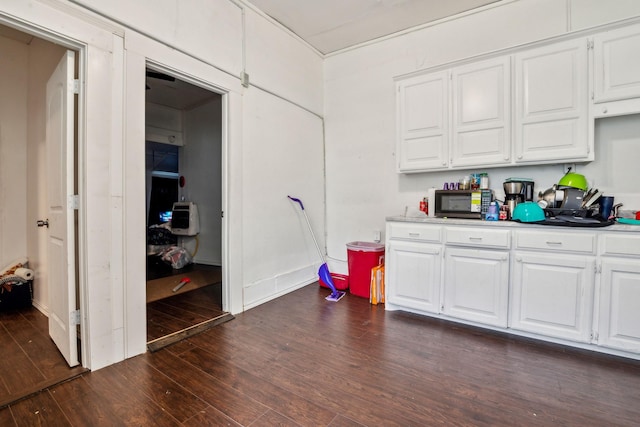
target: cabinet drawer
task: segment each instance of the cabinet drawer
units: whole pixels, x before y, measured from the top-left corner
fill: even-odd
[[[613,255],[636,256],[640,257],[640,234],[629,235],[621,234],[603,234],[601,237],[600,253],[603,255]]]
[[[542,232],[537,230],[535,231],[517,231],[515,238],[515,247],[518,249],[533,249],[550,251],[571,252],[585,253],[594,254],[596,243],[596,238],[595,234],[572,233],[554,232]]]
[[[446,229],[446,243],[460,245],[499,248],[509,248],[510,244],[510,230],[489,230],[478,228],[451,227]]]
[[[419,241],[440,242],[442,241],[442,227],[425,225],[412,223],[389,223],[389,238],[412,240]]]

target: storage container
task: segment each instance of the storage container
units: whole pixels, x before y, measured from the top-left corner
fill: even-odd
[[[363,242],[355,241],[347,244],[349,279],[349,290],[351,294],[361,297],[370,298],[371,271],[374,267],[384,264],[384,256],[385,248],[383,244],[368,242]]]
[[[349,287],[349,277],[350,276],[336,273],[330,273],[334,285],[337,290],[347,290]],[[326,288],[330,288],[320,277],[319,282],[320,286]]]

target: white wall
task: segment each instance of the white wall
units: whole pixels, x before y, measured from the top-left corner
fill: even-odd
[[[185,186],[179,190],[179,196],[184,196],[186,201],[191,201],[197,203],[200,220],[200,231],[196,247],[195,237],[183,237],[183,243],[190,253],[195,253],[195,262],[211,265],[222,265],[221,229],[222,225],[221,213],[222,209],[222,109],[221,96],[202,105],[184,112],[185,146],[181,148],[180,161],[181,174],[185,177]]]
[[[245,263],[244,280],[245,306],[250,307],[317,280],[316,272],[320,259],[299,206],[288,199],[288,195],[301,199],[320,244],[324,248],[324,170],[322,136],[322,120],[313,114],[255,88],[251,88],[244,94],[243,195],[243,250]]]
[[[327,167],[328,247],[334,270],[346,272],[346,243],[358,240],[372,241],[374,230],[384,230],[385,217],[402,214],[406,206],[416,209],[420,200],[431,186],[441,188],[442,183],[456,180],[469,171],[405,174],[395,173],[395,98],[393,77],[493,51],[562,34],[569,31],[640,14],[640,1],[595,1],[521,0],[513,2],[498,3],[496,7],[458,19],[450,20],[416,31],[329,56],[325,61],[325,104]],[[628,191],[627,178],[618,178],[608,175],[614,158],[624,169],[633,168],[631,159],[640,157],[637,129],[637,117],[630,117],[597,126],[596,161],[577,170],[610,192]],[[498,198],[502,196],[501,182],[511,176],[534,178],[537,191],[544,190],[558,180],[564,173],[562,165],[495,169],[483,168],[480,172],[489,172],[491,186],[497,190]],[[632,150],[630,157],[618,154],[624,150]]]
[[[117,138],[112,146],[110,159],[114,160],[121,148],[125,165],[115,163],[111,178],[114,190],[118,190],[117,169],[123,167],[123,225],[116,224],[119,218],[112,216],[114,230],[123,227],[123,259],[111,276],[114,309],[124,294],[125,342],[124,354],[131,356],[139,352],[144,318],[141,306],[144,270],[144,232],[144,200],[144,130],[139,127],[144,119],[144,91],[139,89],[145,66],[149,64],[195,83],[201,83],[228,93],[223,106],[223,133],[225,137],[223,169],[226,176],[223,206],[228,233],[226,280],[230,286],[226,308],[234,313],[280,295],[283,289],[292,289],[315,281],[315,246],[308,240],[303,247],[279,243],[269,248],[269,256],[278,262],[268,269],[261,268],[264,256],[249,238],[258,235],[252,230],[269,230],[273,228],[273,213],[254,215],[251,195],[255,194],[271,203],[283,194],[280,186],[263,187],[264,177],[273,172],[285,170],[292,161],[285,153],[301,150],[313,154],[296,164],[296,171],[304,171],[305,177],[295,187],[308,193],[313,201],[310,212],[313,218],[322,218],[324,211],[323,197],[322,120],[312,113],[322,111],[322,57],[258,12],[240,3],[224,0],[179,2],[174,0],[129,2],[103,2],[87,0],[77,2],[124,25],[125,56],[124,73],[126,77],[122,114],[126,144],[119,149]],[[259,298],[248,298],[245,290],[256,282],[278,281],[278,285],[260,293]],[[244,69],[258,87],[241,88],[238,77]],[[312,117],[313,125],[303,129],[295,125],[300,115]],[[266,132],[255,130],[254,122],[269,125],[274,121],[281,125]],[[125,289],[119,289],[118,274],[122,274]],[[114,339],[120,333],[119,324],[114,323]],[[297,212],[291,210],[288,217],[298,221]],[[97,300],[107,298],[106,292],[101,292]],[[258,167],[252,167],[255,158],[260,160]],[[260,111],[260,118],[253,117],[254,111]],[[288,174],[289,181],[295,180],[295,175]],[[118,76],[118,57],[114,75]],[[320,219],[317,225],[322,228],[324,221]]]
[[[2,57],[0,61],[0,108],[0,269],[18,258],[27,256],[27,240],[26,235],[27,217],[27,103],[28,83],[27,79],[28,45],[0,36],[0,53]]]
[[[46,173],[45,120],[45,106],[46,82],[65,49],[35,37],[29,44],[0,37],[0,49],[3,59],[0,63],[0,93],[4,94],[0,102],[0,266],[4,266],[18,257],[26,257],[29,261],[29,266],[35,273],[33,292],[34,304],[46,314],[48,310],[48,298],[46,248],[46,229],[36,227],[37,220],[46,218]]]

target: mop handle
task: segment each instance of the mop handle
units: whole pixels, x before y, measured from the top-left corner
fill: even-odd
[[[305,210],[302,201],[300,199],[289,196],[287,196],[289,199],[293,201],[298,203],[303,211]]]
[[[321,250],[320,249],[319,245],[315,236],[309,220],[301,200],[290,196],[286,196],[293,201],[298,203],[299,204],[301,208],[309,229],[315,245],[318,252],[323,262],[325,262],[324,256]]]

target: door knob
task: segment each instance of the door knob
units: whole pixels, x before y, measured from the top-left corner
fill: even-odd
[[[49,224],[48,219],[44,219],[46,220],[37,220],[37,226],[40,227],[49,227]]]

